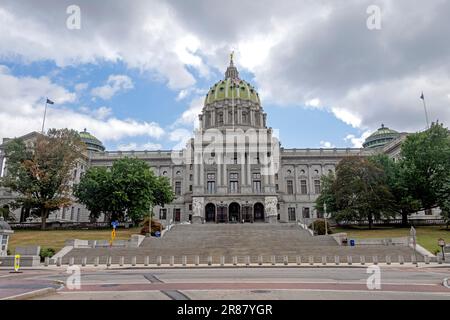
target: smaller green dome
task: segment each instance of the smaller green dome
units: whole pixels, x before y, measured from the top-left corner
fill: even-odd
[[[87,148],[88,151],[101,152],[105,151],[105,148],[102,142],[95,137],[84,129],[85,130],[79,133],[79,134],[82,141],[86,144]]]
[[[364,149],[365,148],[374,148],[381,147],[385,145],[391,141],[399,137],[400,134],[396,131],[384,126],[384,124],[382,124],[380,128],[369,136],[365,141],[363,144]]]

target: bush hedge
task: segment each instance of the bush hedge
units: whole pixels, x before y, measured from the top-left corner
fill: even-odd
[[[323,219],[318,219],[309,225],[310,230],[311,229],[314,230],[316,234],[320,235],[324,235],[326,234],[325,229],[325,220]],[[331,234],[332,232],[331,228],[330,227],[330,223],[328,222],[327,224],[328,234]]]

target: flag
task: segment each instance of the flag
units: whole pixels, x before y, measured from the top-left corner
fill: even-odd
[[[46,103],[49,104],[53,105],[54,103],[54,102],[47,98]]]
[[[424,96],[423,91],[420,97],[420,99],[424,100]]]

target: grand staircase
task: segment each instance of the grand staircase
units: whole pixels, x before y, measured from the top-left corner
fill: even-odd
[[[250,223],[246,224],[217,224],[177,225],[165,234],[163,238],[146,238],[139,248],[75,248],[63,257],[63,263],[68,263],[71,256],[76,264],[80,264],[83,257],[87,257],[88,265],[93,263],[98,256],[101,264],[106,263],[107,257],[112,257],[112,263],[117,265],[120,261],[120,257],[124,257],[125,264],[131,263],[132,257],[136,257],[138,264],[144,263],[144,259],[148,255],[152,264],[157,262],[157,257],[161,255],[163,264],[169,264],[172,255],[176,264],[180,264],[184,255],[187,259],[187,264],[194,264],[196,255],[200,257],[200,264],[206,264],[209,256],[213,257],[213,264],[219,263],[221,255],[225,257],[225,263],[232,263],[233,257],[238,257],[238,263],[244,263],[246,256],[250,256],[251,263],[258,263],[259,256],[263,256],[263,263],[271,262],[272,256],[275,256],[277,262],[281,263],[286,255],[290,262],[296,262],[297,256],[302,256],[302,261],[306,263],[310,256],[314,256],[315,262],[322,262],[322,256],[327,256],[329,262],[333,262],[336,255],[340,256],[342,262],[346,262],[347,256],[352,254],[354,262],[359,262],[360,255],[366,256],[368,264],[374,255],[378,256],[380,262],[384,261],[386,255],[391,255],[393,263],[400,255],[404,255],[406,261],[410,260],[413,252],[410,248],[397,246],[378,246],[354,247],[338,246],[337,242],[330,236],[313,236],[295,224],[281,224]]]

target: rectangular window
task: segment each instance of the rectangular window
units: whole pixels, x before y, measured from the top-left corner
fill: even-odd
[[[192,192],[193,191],[193,187],[191,184],[189,187],[189,191]]]
[[[215,181],[208,181],[207,184],[207,193],[212,194],[216,193],[215,192]]]
[[[293,181],[291,180],[287,180],[287,194],[291,194],[295,193],[293,191]]]
[[[238,188],[238,173],[230,173],[230,188],[229,192],[232,193],[237,193],[239,191]]]
[[[295,208],[291,207],[289,208],[288,209],[288,217],[289,221],[296,221],[296,215]]]
[[[256,193],[261,193],[261,181],[254,180],[253,183],[253,191]]]
[[[302,195],[306,195],[307,193],[307,180],[300,180],[300,192]]]
[[[303,210],[303,218],[310,218],[310,208],[306,207],[304,207]]]
[[[193,180],[193,176],[191,173],[189,176],[189,181],[192,181]]]
[[[261,188],[261,174],[259,173],[253,173],[253,192],[257,193],[261,193],[262,189]]]
[[[215,183],[215,173],[208,173],[207,176],[207,193],[211,194],[215,193],[215,188],[216,190]]]
[[[189,204],[189,211],[192,211],[192,204]]]
[[[314,180],[314,186],[315,194],[320,194],[321,190],[320,180]]]
[[[180,181],[176,181],[175,184],[175,195],[180,196],[181,194],[181,183]]]
[[[167,216],[167,209],[160,209],[159,218],[161,220],[166,220]]]
[[[71,211],[70,220],[73,220],[74,212],[74,207],[71,207]]]
[[[278,192],[279,190],[279,186],[277,183],[275,186],[276,191]]]
[[[238,182],[236,181],[230,181],[230,193],[237,193],[238,191]]]
[[[426,209],[425,211],[425,215],[432,215],[433,214],[432,209]]]

